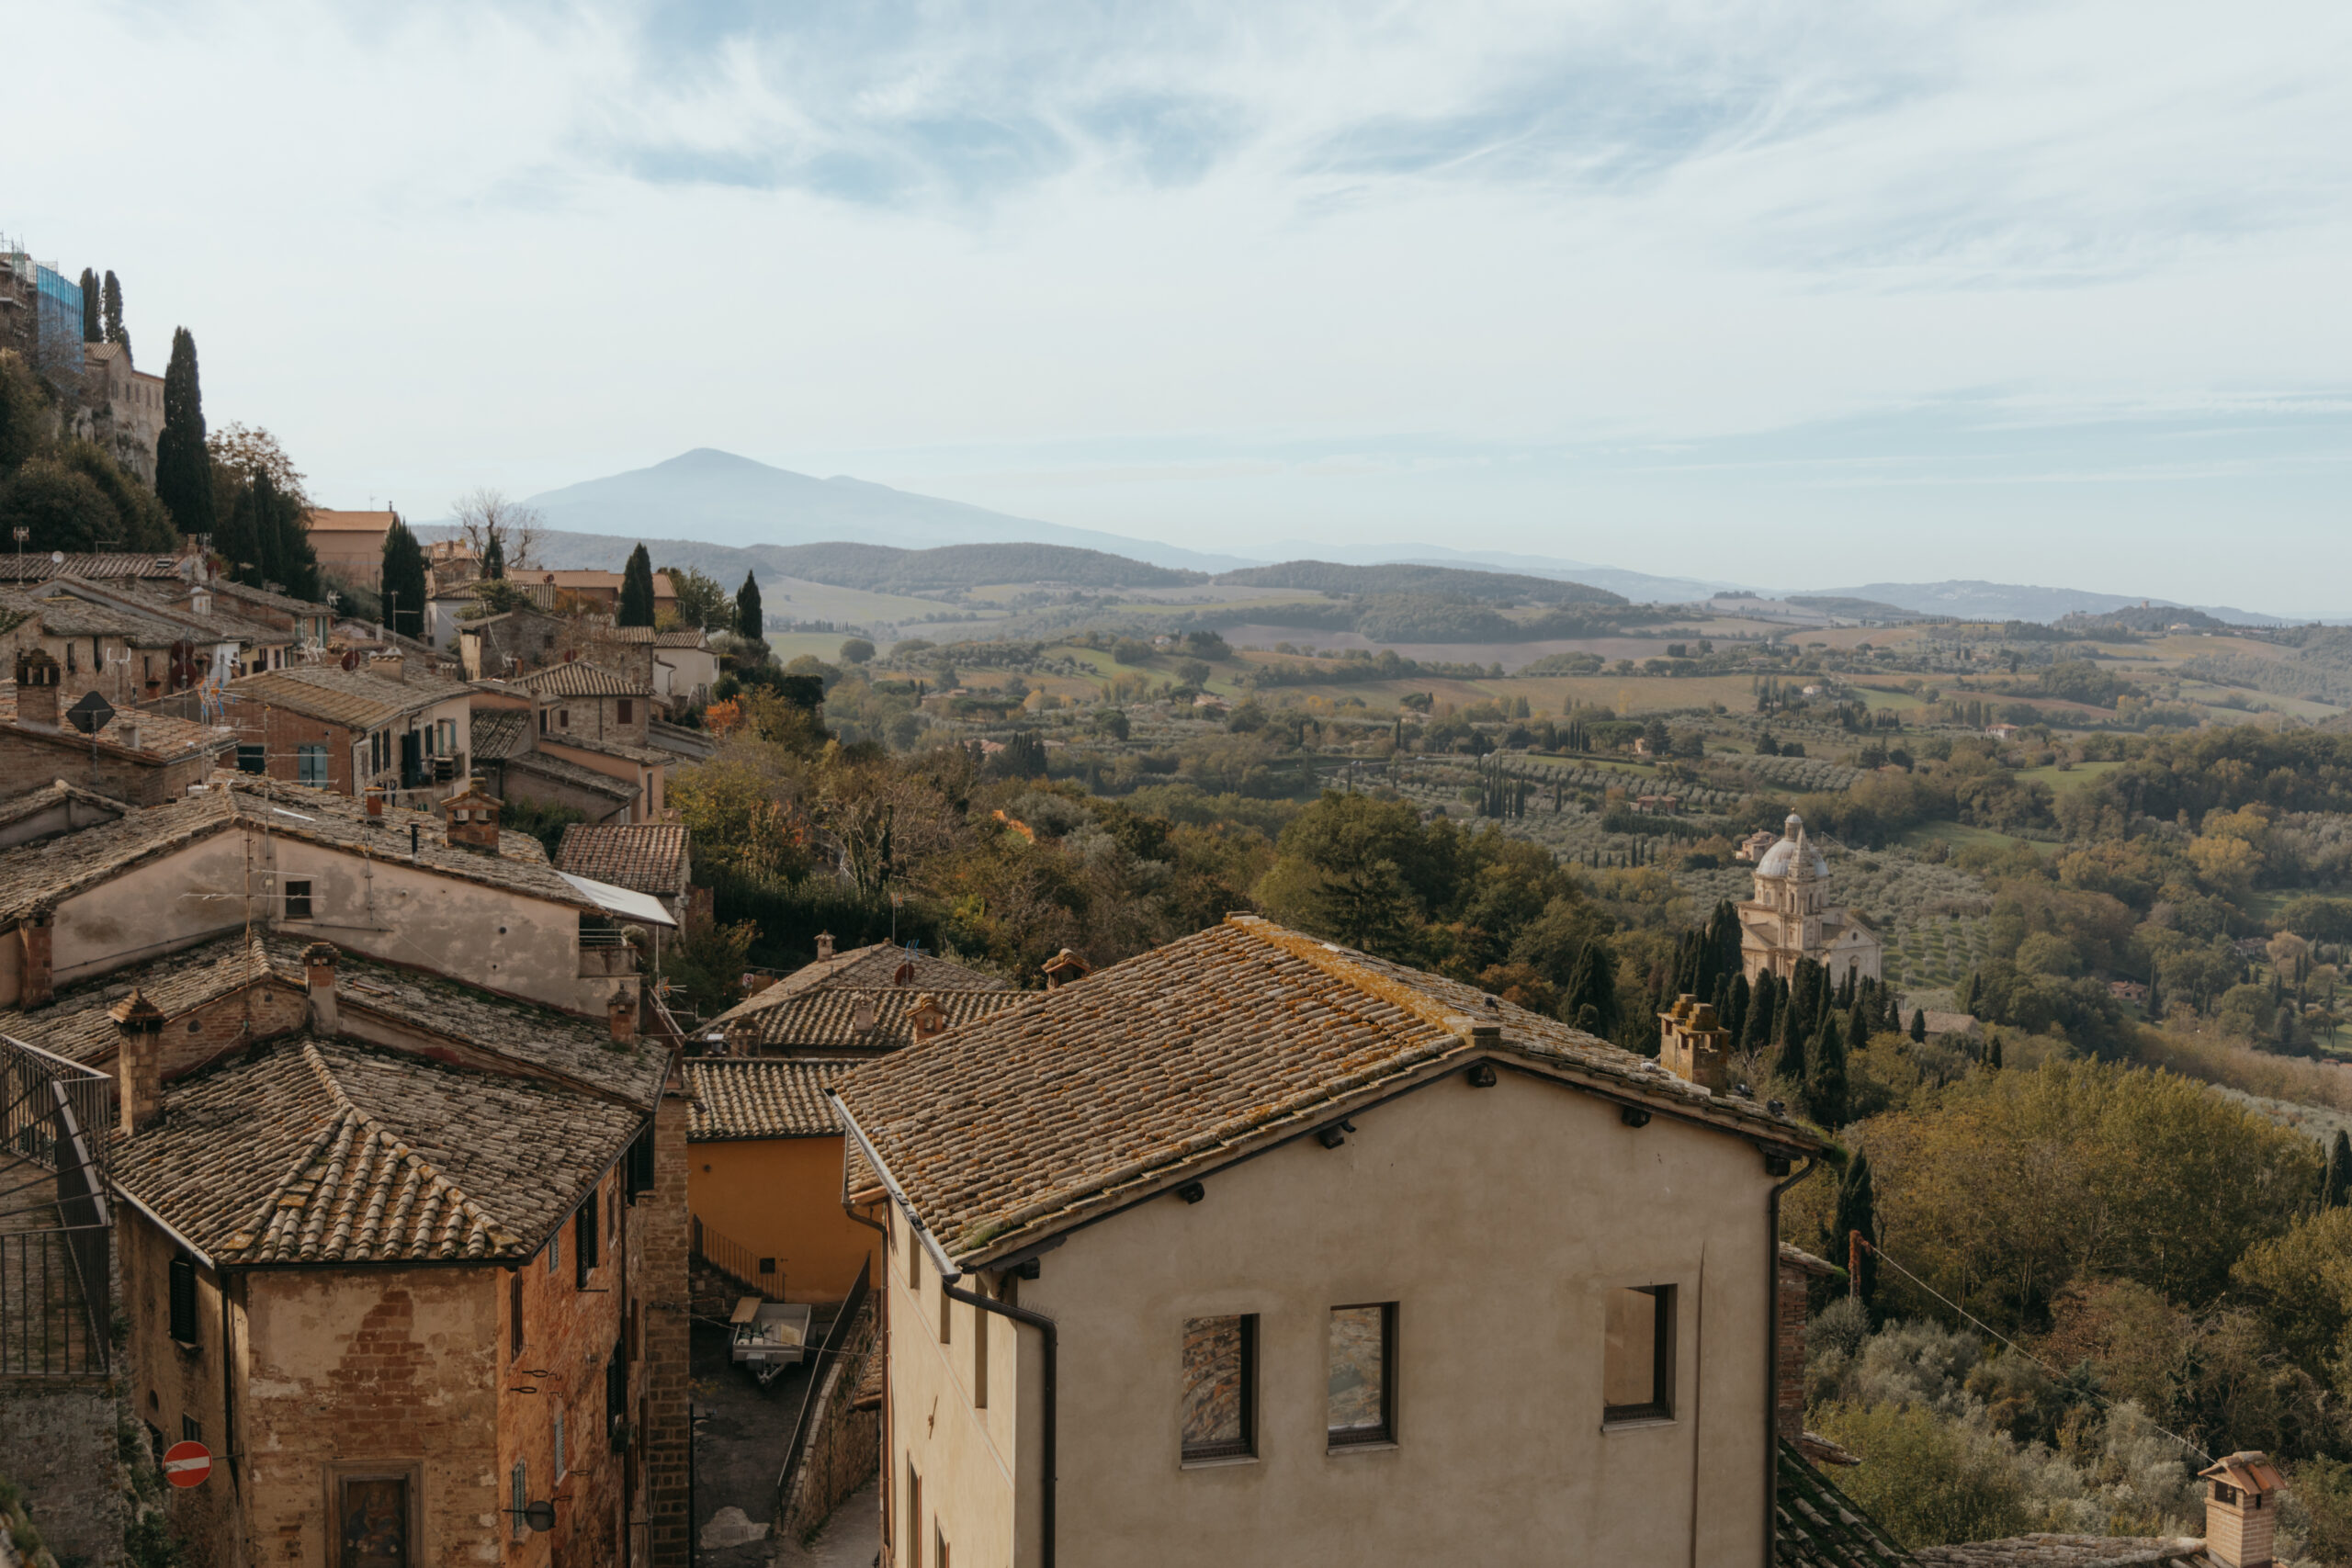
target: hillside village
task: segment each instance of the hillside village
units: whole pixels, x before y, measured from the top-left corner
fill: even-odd
[[[750,1563],[1038,1564],[1185,1560],[1951,1565],[2352,1562],[2352,1048],[2340,1041],[2352,908],[2352,635],[2153,604],[2054,621],[1963,622],[1846,596],[1645,604],[1565,579],[1406,562],[1183,570],[1057,545],[630,547],[610,561],[494,491],[465,497],[447,527],[322,503],[266,430],[205,424],[193,338],[181,332],[162,378],[134,369],[120,288],[14,254],[0,335],[0,1564],[749,1568]]]

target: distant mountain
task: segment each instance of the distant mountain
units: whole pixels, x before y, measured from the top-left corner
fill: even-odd
[[[1556,579],[1607,590],[1636,604],[1701,604],[1718,592],[1738,592],[1745,586],[1728,580],[1705,580],[1656,575],[1559,558],[1491,550],[1468,551],[1424,543],[1355,546],[1311,541],[1277,541],[1265,548],[1279,558],[1310,558],[1359,565],[1393,563],[1497,568],[1517,574]]]
[[[1878,583],[1816,591],[1815,597],[1841,597],[1874,600],[1918,614],[1980,621],[2017,620],[2052,623],[2071,614],[2096,615],[2147,605],[2172,605],[2165,600],[2070,589],[1997,583],[1975,580],[1950,580],[1928,583]],[[2233,625],[2274,626],[2287,624],[2278,617],[2226,606],[2189,606]]]
[[[879,592],[914,594],[1001,584],[1042,582],[1096,589],[1172,587],[1208,581],[1205,575],[1082,548],[1040,544],[957,545],[915,550],[838,541],[790,546],[732,547],[689,540],[655,540],[650,547],[657,568],[680,567],[706,572],[731,590],[748,570],[766,581],[786,578]],[[548,529],[537,541],[533,559],[545,570],[620,570],[639,541],[636,537]],[[447,536],[447,525],[427,525],[418,531],[429,539]]]
[[[1497,603],[1515,603],[1623,604],[1623,595],[1578,582],[1545,576],[1478,570],[1416,563],[1350,565],[1317,559],[1299,559],[1265,567],[1246,568],[1221,574],[1216,581],[1244,586],[1287,588],[1353,595],[1420,595]]]
[[[568,486],[528,498],[555,530],[628,538],[692,540],[740,548],[848,540],[910,550],[950,545],[1032,542],[1101,551],[1169,568],[1210,572],[1255,563],[1242,558],[1204,554],[1148,541],[1012,516],[966,503],[924,496],[846,477],[818,479],[704,447],[647,468]]]

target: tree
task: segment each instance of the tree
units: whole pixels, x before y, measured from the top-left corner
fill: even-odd
[[[208,435],[206,445],[216,480],[216,513],[225,511],[225,500],[232,498],[235,489],[266,475],[277,493],[287,498],[299,510],[308,511],[312,504],[306,491],[305,479],[274,435],[265,428],[232,422]]]
[[[512,500],[494,488],[478,488],[452,502],[452,515],[469,549],[483,562],[483,577],[492,577],[489,565],[495,547],[502,578],[508,570],[526,570],[532,567],[545,530],[544,515],[537,509]]]
[[[1846,1122],[1849,1084],[1845,1051],[1838,1024],[1834,1016],[1825,1017],[1811,1050],[1801,1099],[1807,1115],[1823,1127],[1834,1130]]]
[[[481,557],[481,579],[486,581],[503,581],[507,574],[503,541],[493,536],[482,550]]]
[[[128,353],[130,349],[130,341],[124,325],[122,290],[115,274],[109,269],[104,276],[103,295],[104,334],[107,341],[122,344]]]
[[[1828,1242],[1830,1261],[1844,1263],[1849,1261],[1851,1233],[1859,1232],[1866,1242],[1875,1244],[1880,1236],[1872,1175],[1867,1153],[1858,1153],[1849,1164],[1839,1184]],[[1874,1301],[1877,1286],[1875,1252],[1864,1247],[1853,1264],[1851,1281],[1854,1293],[1867,1308]]]
[[[616,621],[618,626],[651,627],[654,623],[654,592],[650,552],[641,541],[633,549],[626,563],[619,592]]]
[[[2320,1204],[2323,1210],[2342,1208],[2352,1196],[2352,1139],[2339,1127],[2330,1146],[2323,1175]]]
[[[1924,1043],[1928,1036],[1923,1009],[1915,1009],[1909,1027],[1909,1036],[1914,1043]]]
[[[202,406],[196,344],[184,326],[176,330],[164,379],[163,424],[158,440],[155,490],[181,535],[210,536],[216,529],[215,500]]]
[[[392,630],[397,634],[422,637],[426,592],[424,551],[403,521],[396,515],[385,536],[382,554],[381,591]]]
[[[0,479],[4,479],[39,451],[46,441],[50,420],[48,402],[29,367],[15,351],[0,350]]]
[[[672,609],[664,614],[673,615],[675,626],[698,628],[709,633],[733,629],[735,609],[725,589],[717,580],[700,571],[673,564],[660,570],[668,579],[673,589]]]
[[[118,548],[165,552],[175,548],[179,539],[160,501],[141,481],[109,453],[93,441],[69,442],[57,455],[63,464],[96,485],[107,496],[117,515],[117,527],[108,536]]]
[[[249,482],[240,487],[220,514],[212,539],[212,550],[224,563],[232,581],[251,584],[260,581],[263,551],[260,527],[254,505],[254,484]]]
[[[742,637],[755,640],[764,640],[765,627],[759,590],[753,573],[748,570],[745,578],[736,595],[736,629]]]
[[[40,457],[23,463],[0,490],[0,538],[11,538],[14,526],[24,526],[30,530],[26,547],[36,552],[81,552],[109,547],[121,527],[119,515],[100,486],[53,457]]]
[[[93,270],[85,268],[81,274],[79,284],[82,304],[83,324],[83,339],[85,344],[95,344],[104,341],[98,281]]]
[[[876,647],[870,640],[861,637],[852,637],[842,643],[839,657],[847,664],[860,665],[869,662],[876,655]]]

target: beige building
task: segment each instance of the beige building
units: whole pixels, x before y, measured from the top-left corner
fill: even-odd
[[[304,521],[314,553],[322,570],[350,583],[373,589],[380,586],[383,542],[398,514],[391,511],[350,511],[314,509],[305,514]]]
[[[1853,912],[1829,904],[1826,857],[1807,837],[1802,818],[1793,812],[1786,818],[1784,836],[1757,858],[1753,898],[1736,907],[1742,932],[1743,971],[1749,980],[1768,971],[1785,980],[1800,959],[1811,959],[1829,971],[1833,984],[1854,978],[1881,979],[1883,946],[1879,936]]]
[[[1245,916],[862,1066],[839,1087],[853,1197],[886,1227],[885,1558],[889,1564],[1114,1564],[1181,1561],[1243,1565],[1590,1562],[1634,1568],[1765,1562],[1772,1529],[1777,1193],[1815,1157],[1816,1137],[1747,1099],[1703,1091],[1643,1059],[1463,985],[1387,964]]]
[[[158,440],[164,419],[164,378],[135,370],[130,345],[110,341],[84,344],[84,418],[88,422],[84,434],[98,443],[144,482],[153,484]]]

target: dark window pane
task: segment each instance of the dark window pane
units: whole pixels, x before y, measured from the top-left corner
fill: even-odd
[[[1251,1413],[1255,1317],[1238,1315],[1185,1320],[1183,1348],[1182,1452],[1187,1459],[1245,1455],[1252,1451]]]
[[[1327,1427],[1331,1443],[1386,1440],[1389,1437],[1390,1361],[1389,1341],[1393,1310],[1390,1305],[1379,1304],[1333,1308],[1329,1326]]]

